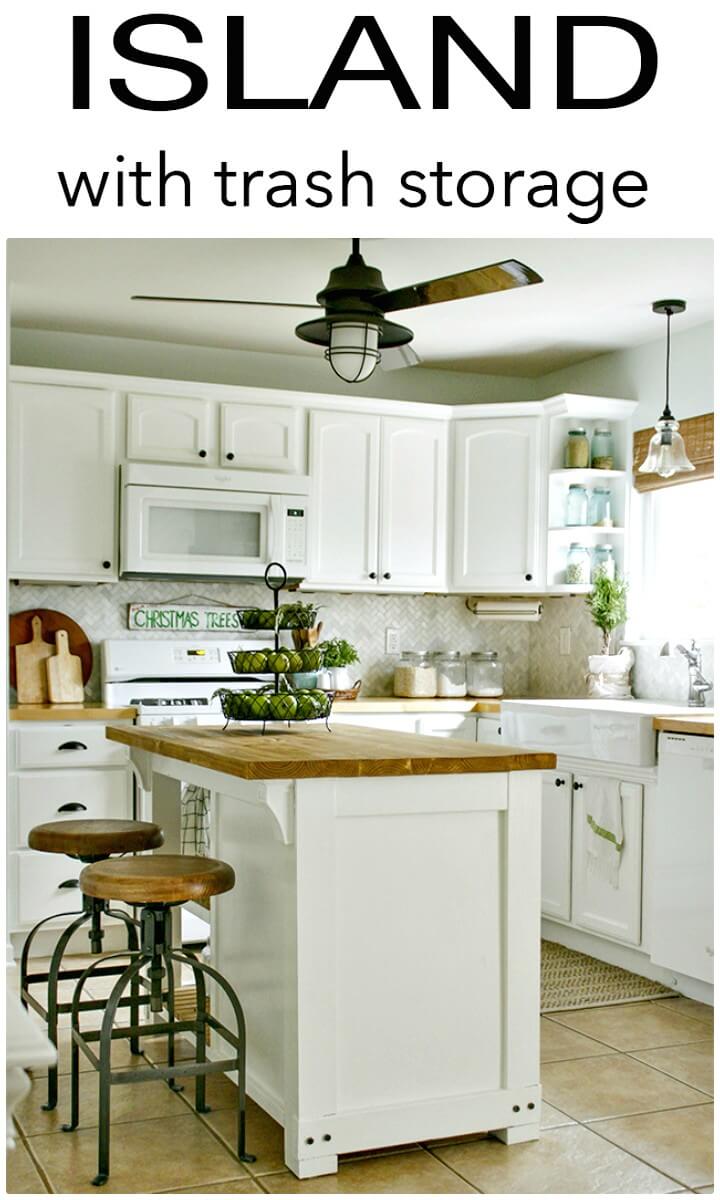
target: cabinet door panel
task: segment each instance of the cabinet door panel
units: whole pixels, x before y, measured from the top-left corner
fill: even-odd
[[[521,591],[533,591],[541,587],[540,560],[541,501],[539,483],[542,418],[500,418],[457,422],[455,435],[454,585],[496,591],[508,588]]]
[[[28,833],[34,826],[48,821],[106,819],[128,819],[131,815],[131,776],[126,769],[96,770],[19,772],[13,780],[10,827],[14,826],[17,847],[26,846]],[[67,805],[83,804],[83,810],[68,810]]]
[[[476,743],[477,721],[476,717],[459,714],[445,714],[419,717],[415,731],[419,734],[467,741]]]
[[[378,501],[380,418],[373,416],[365,416],[348,413],[316,412],[311,415],[311,471],[313,491],[311,569],[312,581],[377,587],[378,559]]]
[[[303,453],[303,424],[305,417],[303,410],[288,406],[258,405],[226,403],[221,405],[221,463],[236,468],[300,473],[304,470]]]
[[[572,784],[572,776],[562,770],[544,773],[542,793],[542,826],[541,907],[544,915],[570,921],[571,911]]]
[[[217,463],[216,405],[209,399],[157,394],[130,393],[128,397],[128,434],[127,457],[131,459],[199,465]]]
[[[586,819],[585,786],[588,776],[575,776],[577,789],[574,794],[573,839],[572,922],[578,926],[633,945],[640,945],[641,939],[642,843],[643,787],[639,784],[624,782],[620,784],[623,807],[624,843],[620,861],[619,878],[617,888],[588,866],[587,850],[588,838],[596,836],[591,831]]]
[[[8,542],[8,570],[12,578],[89,582],[117,580],[117,395],[100,389],[17,382],[10,388],[8,465],[9,509]]]
[[[426,588],[442,588],[445,582],[446,552],[447,428],[439,422],[385,418],[382,424],[380,568],[381,582],[391,580],[393,585],[420,586]]]

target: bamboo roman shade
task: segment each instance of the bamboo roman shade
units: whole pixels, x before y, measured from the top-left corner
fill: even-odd
[[[639,430],[634,433],[633,450],[633,466],[634,486],[638,491],[643,492],[713,477],[714,473],[714,415],[709,413],[679,421],[679,431],[684,440],[687,456],[696,468],[694,472],[685,472],[666,478],[651,474],[638,474],[638,470],[647,456],[649,443],[655,431],[654,427]]]

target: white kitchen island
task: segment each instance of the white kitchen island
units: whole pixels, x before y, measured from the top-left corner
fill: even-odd
[[[245,1012],[248,1035],[248,1094],[284,1127],[286,1164],[300,1179],[334,1172],[341,1153],[490,1130],[510,1144],[539,1137],[540,771],[554,767],[555,755],[347,727],[332,733],[308,725],[266,733],[230,728],[109,726],[108,738],[127,744],[143,787],[153,793],[153,816],[166,830],[165,853],[179,850],[180,781],[206,786],[212,794],[212,853],[235,867],[236,887],[212,901],[212,961],[237,991]]]

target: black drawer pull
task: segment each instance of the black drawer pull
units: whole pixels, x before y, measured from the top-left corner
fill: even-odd
[[[583,783],[574,780],[573,785],[573,790],[577,791],[583,788]]]
[[[71,889],[80,888],[79,879],[69,879],[58,884],[58,889]]]
[[[58,751],[79,750],[86,750],[88,749],[87,745],[79,741],[73,741],[63,742],[58,747]]]
[[[565,786],[566,782],[566,780],[561,778],[556,778],[555,781],[555,786],[558,787]]]
[[[56,811],[59,813],[87,811],[87,806],[79,802],[71,802],[63,805]]]

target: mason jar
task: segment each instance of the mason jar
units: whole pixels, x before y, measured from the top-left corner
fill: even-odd
[[[469,695],[480,697],[495,697],[503,695],[503,665],[495,651],[478,651],[471,654],[467,662],[467,690]]]
[[[403,651],[395,668],[393,685],[394,695],[398,697],[411,698],[427,698],[436,696],[437,690],[437,671],[432,656],[426,651]]]
[[[589,524],[595,526],[603,526],[608,527],[613,526],[611,488],[600,486],[592,489],[589,504]]]
[[[591,565],[590,551],[579,543],[571,543],[568,551],[566,563],[566,584],[584,585],[590,583]]]
[[[569,486],[566,503],[566,526],[583,526],[588,524],[588,491],[583,485],[574,484]]]
[[[603,576],[611,580],[615,580],[616,570],[616,563],[614,557],[614,547],[610,544],[604,544],[596,547],[594,552],[591,577],[593,584],[597,578]]]
[[[591,459],[591,465],[593,469],[612,470],[614,464],[613,441],[612,434],[608,425],[595,426],[592,438]]]
[[[565,450],[565,467],[569,469],[587,469],[590,464],[590,447],[587,436],[587,432],[583,427],[569,430]]]
[[[457,650],[446,650],[437,652],[434,657],[437,674],[437,697],[443,697],[466,696],[466,665],[464,656]]]

